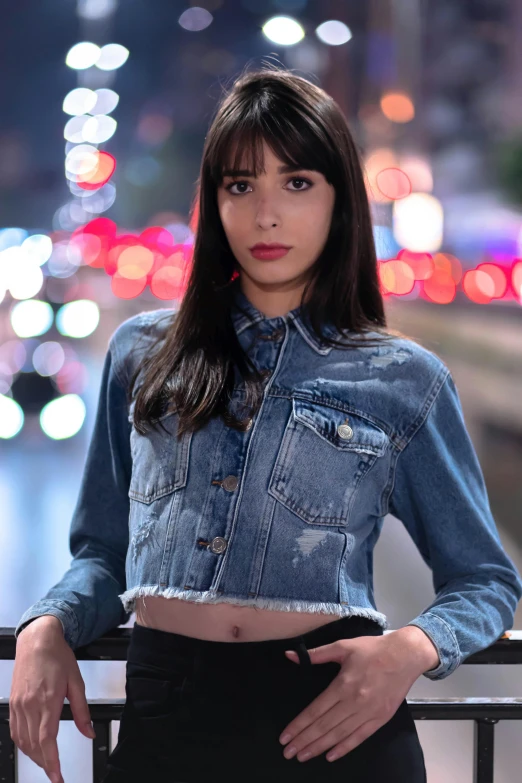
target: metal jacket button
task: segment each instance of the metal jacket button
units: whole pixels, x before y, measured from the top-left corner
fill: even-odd
[[[352,428],[348,425],[346,424],[345,424],[338,426],[337,431],[340,437],[344,439],[350,439],[352,438],[354,433],[353,432]]]
[[[238,486],[238,479],[236,476],[228,475],[222,482],[222,487],[228,491],[235,491]]]
[[[225,538],[219,537],[215,537],[209,545],[209,549],[214,553],[219,554],[225,551],[227,547],[227,542]]]

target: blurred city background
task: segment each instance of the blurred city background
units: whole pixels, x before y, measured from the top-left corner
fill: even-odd
[[[22,613],[54,584],[69,567],[68,532],[92,427],[103,359],[111,333],[123,319],[143,310],[178,306],[185,266],[190,262],[196,216],[190,217],[205,134],[217,101],[244,67],[278,62],[325,88],[342,107],[362,152],[373,215],[381,281],[390,325],[415,338],[446,361],[457,383],[469,429],[483,469],[493,511],[505,549],[521,570],[522,564],[522,0],[195,0],[21,0],[2,6],[0,106],[0,626],[15,627]],[[433,600],[431,575],[400,522],[389,515],[375,553],[377,607],[397,629]],[[431,783],[471,783],[473,723],[434,721],[417,723]],[[522,672],[518,666],[462,666],[444,682],[419,678],[408,698],[521,696]],[[58,740],[64,780],[79,783],[91,781],[91,744],[71,722],[61,722]],[[495,738],[495,783],[512,783],[520,773],[522,726],[516,720],[498,723]],[[124,662],[81,662],[88,697],[124,697]],[[45,772],[19,751],[20,783],[47,782]],[[9,695],[13,661],[1,661],[0,694]],[[513,626],[522,630],[520,605]]]

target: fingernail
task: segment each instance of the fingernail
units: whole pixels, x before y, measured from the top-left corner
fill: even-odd
[[[289,734],[285,734],[281,737],[280,741],[283,745],[291,739],[291,735]]]
[[[60,783],[60,775],[56,773],[52,773],[50,777],[51,783]]]

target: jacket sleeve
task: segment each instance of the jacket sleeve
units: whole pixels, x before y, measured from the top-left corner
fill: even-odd
[[[69,569],[58,583],[23,614],[15,630],[15,639],[29,621],[43,615],[54,615],[61,621],[66,642],[74,649],[89,643],[113,628],[128,621],[130,614],[125,612],[119,596],[126,588],[125,564],[128,541],[129,498],[128,493],[131,472],[130,427],[124,382],[116,365],[112,337],[104,361],[94,426],[88,450],[78,497],[70,526],[69,547],[73,558]]]
[[[488,647],[512,626],[517,605],[522,596],[522,581],[516,567],[503,548],[491,509],[482,471],[465,423],[459,395],[450,372],[445,367],[446,375],[429,410],[396,460],[393,489],[390,499],[390,510],[405,526],[424,560],[431,570],[436,599],[423,612],[409,623],[422,629],[432,641],[439,654],[439,666],[423,673],[429,680],[445,679],[470,655]]]

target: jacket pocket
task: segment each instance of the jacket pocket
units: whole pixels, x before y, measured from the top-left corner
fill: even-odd
[[[385,431],[362,416],[337,409],[323,403],[292,398],[292,414],[287,423],[269,483],[269,494],[307,523],[338,526],[347,524],[355,497],[372,466],[385,452],[390,441]]]
[[[131,499],[147,504],[184,487],[187,483],[192,432],[185,432],[179,440],[177,436],[178,417],[177,413],[170,413],[160,418],[154,428],[150,427],[145,435],[140,434],[132,425],[130,436],[132,463],[132,471],[128,494]]]

